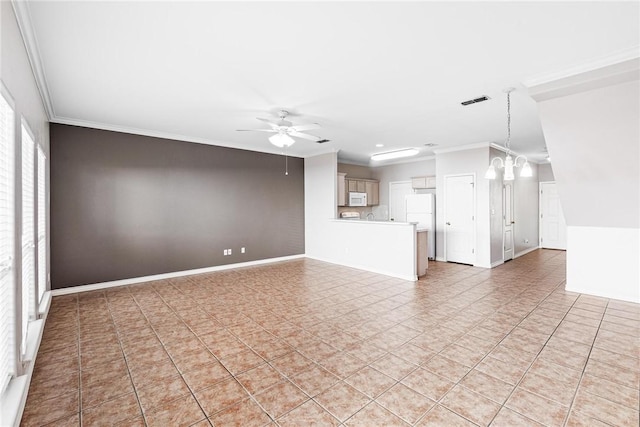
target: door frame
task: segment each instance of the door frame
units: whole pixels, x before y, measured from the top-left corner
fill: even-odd
[[[544,184],[555,184],[557,187],[557,181],[553,180],[551,181],[540,181],[538,191],[539,202],[538,207],[539,234],[538,239],[538,248],[543,248],[541,240],[543,237],[543,217],[542,219],[543,194],[542,192]],[[557,249],[566,251],[566,233],[565,235],[565,249]],[[566,231],[566,218],[564,218],[565,224],[565,233]],[[563,215],[564,217],[564,210]]]
[[[477,206],[476,199],[477,195],[476,186],[476,172],[468,172],[470,173],[449,174],[443,175],[443,212],[444,216],[442,224],[444,229],[443,238],[443,257],[445,262],[448,262],[447,255],[447,229],[446,225],[447,217],[447,179],[456,177],[471,176],[473,180],[473,204],[472,208],[473,224],[473,249],[474,261],[472,265],[477,265],[477,251],[475,250],[477,246]]]
[[[514,217],[515,203],[514,199],[515,195],[515,189],[513,183],[516,181],[513,181],[509,183],[503,183],[502,187],[503,189],[502,193],[503,197],[503,218],[502,225],[503,223],[502,232],[503,241],[502,250],[502,259],[505,263],[507,260],[505,256],[505,243],[506,221],[506,186],[509,185],[510,187],[510,210],[512,223],[511,224],[511,257],[509,260],[515,259],[515,240],[514,225],[515,221],[513,221]]]

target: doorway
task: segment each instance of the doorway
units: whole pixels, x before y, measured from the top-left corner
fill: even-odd
[[[445,209],[444,213],[445,219],[445,261],[474,265],[475,261],[475,177],[474,173],[464,175],[453,175],[445,176],[444,183]]]
[[[540,212],[540,241],[539,243],[541,248],[566,250],[566,224],[555,182],[540,182],[540,196],[539,200]]]
[[[414,194],[411,181],[397,181],[389,183],[389,220],[393,221],[406,222],[406,210],[405,195]]]
[[[514,225],[515,223],[513,213],[513,183],[505,183],[503,186],[503,261],[512,260],[514,255]]]

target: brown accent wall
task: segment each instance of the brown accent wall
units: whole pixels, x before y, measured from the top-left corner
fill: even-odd
[[[289,176],[284,176],[284,156],[58,124],[50,124],[51,157],[51,273],[52,289],[292,255],[304,253],[304,159],[289,158]],[[223,249],[233,249],[232,256],[223,256]],[[239,252],[243,245],[247,250],[244,255]]]

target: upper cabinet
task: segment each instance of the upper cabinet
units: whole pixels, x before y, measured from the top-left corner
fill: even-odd
[[[346,174],[342,173],[338,173],[338,206],[348,206],[348,193],[352,192],[367,193],[367,206],[379,205],[379,181],[368,179],[346,178]]]
[[[367,204],[371,206],[378,205],[379,203],[379,181],[373,181],[367,180],[369,181],[365,181],[365,191],[367,195]]]
[[[422,176],[420,177],[415,177],[411,178],[412,186],[413,189],[436,189],[436,176]]]
[[[337,186],[338,202],[338,206],[347,206],[347,201],[346,180],[346,173],[338,173]]]

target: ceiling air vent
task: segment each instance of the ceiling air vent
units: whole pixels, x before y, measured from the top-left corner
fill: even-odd
[[[460,103],[464,106],[465,106],[481,102],[486,101],[490,99],[488,96],[482,96],[480,97],[462,102]]]

